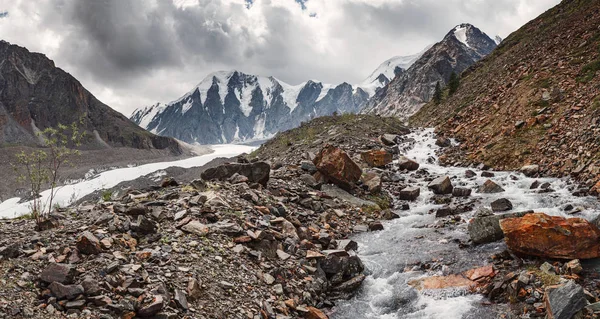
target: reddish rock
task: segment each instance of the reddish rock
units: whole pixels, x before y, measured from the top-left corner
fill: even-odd
[[[83,254],[87,254],[91,255],[98,254],[102,252],[102,248],[99,241],[92,233],[88,231],[84,231],[78,239],[76,246],[79,251]]]
[[[597,227],[585,220],[580,218],[572,218],[566,219],[562,217],[555,216],[551,216],[541,213],[528,214],[520,218],[508,218],[500,221],[500,225],[504,233],[506,242],[508,247],[515,252],[527,255],[537,256],[546,258],[569,259],[587,259],[600,257],[600,231]]]
[[[384,150],[372,150],[361,153],[361,158],[371,167],[383,167],[388,164],[392,162],[393,158],[392,159],[392,154]]]
[[[344,189],[350,190],[360,178],[362,174],[362,171],[358,165],[342,150],[331,145],[326,145],[316,156],[313,162],[317,168],[318,171],[322,174],[330,181]]]
[[[398,161],[398,167],[401,171],[402,170],[414,171],[418,169],[420,165],[416,162],[404,156],[401,156]]]
[[[320,310],[316,308],[312,307],[307,307],[308,311],[306,314],[305,318],[308,319],[328,319],[328,316],[326,315]]]
[[[408,284],[414,287],[418,290],[438,289],[453,288],[466,288],[466,289],[474,287],[476,284],[475,282],[466,278],[461,275],[452,274],[447,276],[435,276],[423,278],[415,280],[411,280]]]

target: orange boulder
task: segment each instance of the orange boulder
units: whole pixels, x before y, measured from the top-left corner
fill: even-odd
[[[346,190],[350,190],[360,178],[362,174],[362,170],[343,150],[331,145],[326,145],[317,155],[313,161],[318,171],[328,180]]]
[[[504,233],[507,245],[512,251],[523,254],[548,258],[567,259],[587,259],[600,257],[600,230],[586,220],[579,218],[566,218],[555,216],[551,216],[541,213],[532,213],[519,218],[507,218],[500,221],[500,225]]]
[[[384,150],[372,150],[361,153],[361,158],[371,167],[383,167],[388,164],[392,162],[393,158],[392,159],[392,154]]]

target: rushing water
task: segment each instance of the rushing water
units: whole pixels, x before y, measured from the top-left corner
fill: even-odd
[[[63,207],[67,206],[71,203],[95,191],[105,189],[109,189],[125,181],[129,181],[164,169],[170,167],[179,167],[188,168],[201,166],[216,158],[223,157],[228,158],[253,151],[256,147],[252,146],[242,145],[227,144],[225,145],[215,145],[211,146],[214,152],[207,154],[176,161],[154,163],[105,171],[83,180],[60,187],[56,192],[54,202]],[[0,218],[13,218],[28,213],[31,208],[31,202],[20,203],[20,198],[12,198],[0,203]],[[47,203],[51,192],[48,190],[41,193],[42,199],[42,203]]]
[[[351,318],[428,318],[452,319],[467,318],[498,318],[501,313],[506,311],[502,305],[489,306],[481,295],[470,294],[458,289],[418,292],[406,283],[410,280],[421,277],[457,273],[487,264],[488,258],[491,254],[505,250],[503,241],[464,249],[458,248],[458,240],[466,242],[468,238],[465,222],[455,227],[436,228],[427,226],[436,223],[435,214],[431,214],[430,210],[442,207],[431,203],[432,192],[427,189],[427,182],[411,173],[408,184],[421,187],[421,194],[417,201],[410,203],[410,210],[395,212],[402,217],[385,223],[385,230],[360,234],[352,238],[360,244],[358,254],[364,262],[369,274],[357,295],[351,300],[341,302],[334,308],[333,319]],[[462,214],[464,220],[471,219],[479,207],[490,207],[490,203],[499,198],[507,198],[513,203],[514,211],[533,210],[551,215],[574,216],[592,219],[600,213],[600,206],[594,197],[574,197],[569,190],[573,186],[568,179],[542,178],[534,179],[515,172],[494,172],[495,176],[490,178],[504,188],[505,192],[494,194],[480,194],[475,189],[489,178],[481,177],[481,170],[472,169],[478,176],[471,178],[465,178],[466,168],[454,167],[443,167],[437,164],[435,141],[433,131],[428,129],[410,134],[415,141],[405,152],[406,156],[420,163],[420,169],[425,169],[434,177],[445,175],[451,176],[453,185],[474,189],[471,198],[477,201],[473,212]],[[550,183],[554,192],[540,194],[529,186],[536,180]],[[581,212],[574,215],[567,215],[562,208],[568,204],[581,208]],[[420,263],[428,263],[432,267],[427,271],[415,270]]]

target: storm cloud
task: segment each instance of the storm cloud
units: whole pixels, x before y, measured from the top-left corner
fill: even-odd
[[[383,61],[393,56],[412,54],[439,40],[455,25],[465,22],[472,23],[492,37],[498,35],[505,37],[528,21],[557,4],[559,0],[255,0],[42,0],[0,0],[0,39],[46,54],[59,66],[78,78],[89,90],[106,103],[127,115],[137,107],[176,99],[213,71],[235,69],[253,74],[272,75],[293,85],[311,79],[332,83],[359,83]]]

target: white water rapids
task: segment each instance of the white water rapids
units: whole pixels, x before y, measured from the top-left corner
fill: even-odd
[[[201,166],[216,158],[223,157],[227,158],[236,156],[243,153],[249,153],[256,148],[251,146],[227,144],[228,145],[215,145],[210,147],[215,151],[212,153],[176,161],[154,163],[137,166],[116,169],[103,172],[75,183],[59,187],[55,196],[54,202],[62,207],[66,207],[73,202],[95,191],[105,189],[109,189],[124,181],[128,181],[171,167],[177,167],[188,168]],[[12,198],[0,203],[0,218],[14,218],[29,213],[31,208],[31,202],[27,202],[19,203],[20,198]],[[47,190],[41,193],[41,203],[47,203],[51,192]]]
[[[503,241],[459,250],[457,240],[468,241],[466,222],[456,227],[433,228],[428,226],[436,223],[435,214],[429,214],[430,210],[442,207],[431,203],[432,192],[426,188],[428,182],[414,176],[414,172],[409,174],[405,184],[421,187],[421,194],[415,202],[411,202],[409,211],[395,211],[402,217],[385,223],[383,231],[359,234],[352,238],[359,243],[358,254],[363,261],[369,274],[363,283],[359,293],[351,300],[339,302],[333,310],[332,319],[353,318],[393,319],[406,318],[440,319],[481,318],[498,318],[505,310],[502,305],[486,306],[484,297],[457,290],[446,290],[418,292],[407,284],[409,280],[427,276],[457,273],[488,264],[488,256],[506,249]],[[493,194],[479,194],[476,189],[488,179],[481,176],[481,170],[471,169],[477,173],[477,177],[465,178],[466,168],[454,167],[443,167],[437,164],[435,137],[431,129],[410,134],[415,140],[414,146],[406,151],[406,156],[420,163],[420,168],[429,171],[431,177],[449,175],[454,186],[473,188],[471,199],[479,199],[473,211],[461,215],[464,220],[470,219],[480,206],[489,208],[492,201],[501,198],[508,198],[513,204],[515,212],[529,210],[567,217],[582,217],[590,220],[600,214],[600,205],[595,197],[574,197],[568,189],[576,186],[567,179],[543,178],[528,178],[517,172],[492,172],[496,175],[490,178],[504,188],[505,192]],[[541,194],[529,187],[536,180],[550,183],[554,192]],[[582,212],[572,215],[565,214],[563,207],[568,204],[581,208]],[[412,266],[430,262],[433,266],[428,271],[412,270]]]

